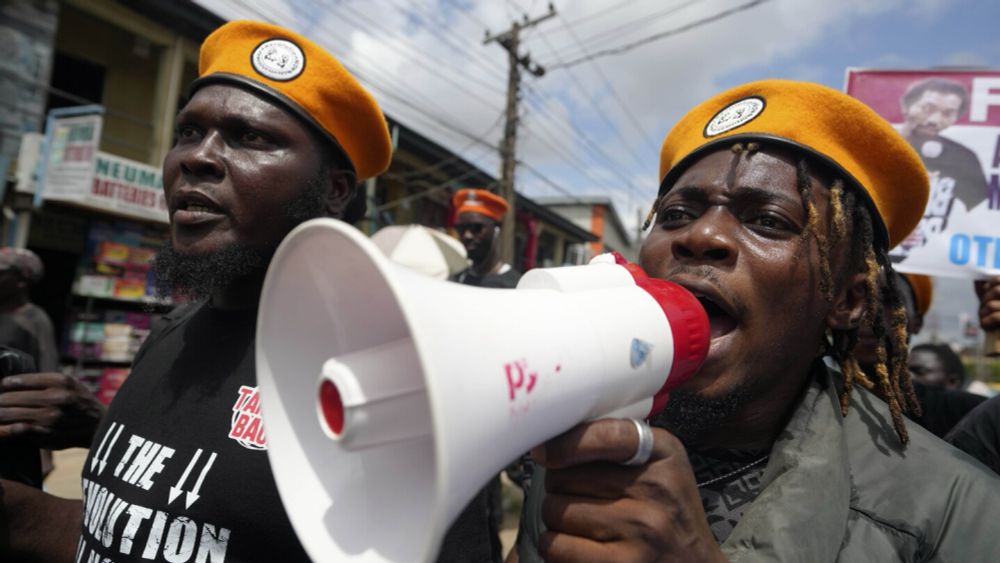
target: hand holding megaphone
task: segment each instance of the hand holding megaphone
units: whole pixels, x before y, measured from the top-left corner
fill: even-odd
[[[538,551],[547,563],[573,562],[589,560],[610,561],[725,561],[712,534],[685,449],[680,441],[661,428],[652,428],[653,448],[647,463],[634,467],[620,464],[637,449],[636,431],[628,419],[604,419],[584,423],[532,450],[532,458],[544,468],[545,493],[540,512],[546,530],[537,538]],[[541,478],[542,472],[536,469],[536,478]]]
[[[352,227],[328,218],[300,224],[280,245],[269,267],[259,310],[256,361],[272,469],[288,515],[307,552],[315,560],[428,561],[434,558],[447,527],[481,486],[520,453],[585,421],[608,417],[646,418],[665,404],[667,392],[695,372],[707,351],[710,333],[706,314],[694,296],[676,284],[648,278],[636,265],[614,264],[531,270],[515,291],[477,288],[433,280],[389,262],[367,238]],[[637,451],[633,427],[629,456]],[[588,427],[634,423],[616,420]]]

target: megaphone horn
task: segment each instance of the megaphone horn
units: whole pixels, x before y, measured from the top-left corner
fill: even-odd
[[[392,263],[358,230],[334,219],[315,219],[295,228],[278,248],[267,273],[259,309],[256,360],[272,469],[287,513],[308,554],[317,561],[432,561],[448,526],[485,482],[525,451],[583,421],[610,416],[647,417],[665,404],[666,394],[696,371],[708,350],[708,317],[694,296],[676,284],[648,278],[636,265],[618,263],[531,270],[514,290],[482,289],[431,279]]]

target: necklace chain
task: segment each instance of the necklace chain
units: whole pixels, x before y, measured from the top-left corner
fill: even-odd
[[[741,473],[763,462],[769,458],[769,454],[765,454],[765,455],[751,462],[725,474],[705,481],[696,483],[698,488],[718,482]]]

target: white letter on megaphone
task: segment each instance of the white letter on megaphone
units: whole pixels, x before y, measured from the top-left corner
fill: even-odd
[[[300,225],[281,243],[268,270],[259,310],[256,359],[271,466],[288,515],[308,554],[316,561],[432,561],[447,529],[476,491],[518,455],[585,420],[611,416],[646,417],[664,402],[665,394],[696,370],[708,349],[708,319],[695,297],[675,284],[647,278],[637,267],[608,264],[531,270],[515,290],[481,289],[431,279],[392,263],[359,231],[333,219],[316,219]]]

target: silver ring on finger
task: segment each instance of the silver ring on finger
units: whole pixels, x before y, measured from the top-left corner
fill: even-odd
[[[622,463],[622,465],[629,466],[638,466],[646,464],[650,458],[653,448],[654,439],[652,431],[650,427],[646,422],[631,418],[629,420],[634,424],[638,433],[638,443],[636,451],[632,457]]]

